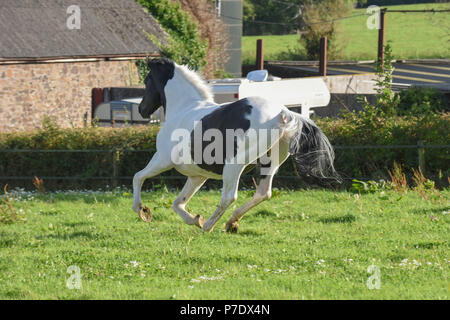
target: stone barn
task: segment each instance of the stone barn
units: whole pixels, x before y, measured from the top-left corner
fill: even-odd
[[[2,0],[0,6],[0,132],[32,129],[38,127],[46,117],[53,117],[62,127],[80,126],[91,120],[91,108],[93,88],[133,86],[138,84],[138,75],[135,61],[150,56],[158,56],[160,51],[150,38],[157,39],[163,44],[166,34],[155,19],[133,0]]]

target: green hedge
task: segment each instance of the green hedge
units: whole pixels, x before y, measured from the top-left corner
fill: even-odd
[[[56,152],[46,153],[0,152],[0,177],[28,176],[49,177],[68,176],[74,178],[70,181],[45,179],[45,185],[49,188],[86,188],[103,187],[107,184],[111,185],[112,180],[98,178],[111,176],[115,169],[118,177],[129,177],[145,166],[151,157],[153,151],[139,152],[121,151],[116,159],[116,170],[114,166],[113,153],[104,151],[113,149],[122,150],[155,150],[156,136],[159,126],[116,128],[101,128],[91,127],[79,129],[62,129],[47,121],[42,129],[30,132],[6,133],[0,134],[0,149],[61,150],[101,150],[93,153],[81,152]],[[349,116],[344,119],[317,119],[316,123],[320,126],[335,146],[364,145],[415,145],[421,139],[426,144],[447,144],[450,140],[449,113],[438,115],[429,115],[419,118],[415,117],[402,118],[362,120],[358,118]],[[418,149],[390,149],[344,150],[337,148],[335,167],[346,178],[373,179],[388,178],[387,170],[392,168],[394,161],[403,165],[406,173],[418,167]],[[427,175],[434,178],[440,174],[445,181],[450,174],[448,165],[450,158],[448,149],[427,149],[425,154]],[[181,175],[173,170],[162,175],[164,183],[179,187],[184,181],[172,177]],[[0,185],[7,183],[11,186],[32,187],[31,180],[1,179]],[[279,170],[278,176],[294,176],[294,171],[289,159]],[[282,185],[299,186],[299,179],[280,179],[276,182]],[[119,184],[131,185],[129,179],[118,180]],[[246,176],[244,184],[252,185],[252,178]],[[161,183],[159,178],[152,183]]]
[[[338,146],[361,145],[365,146],[376,145],[416,145],[420,140],[426,145],[448,145],[450,138],[449,122],[450,118],[448,113],[444,114],[430,114],[419,117],[408,117],[378,118],[370,120],[365,120],[353,115],[349,116],[344,119],[322,119],[317,121],[318,124],[329,137],[333,145]],[[388,178],[387,170],[392,169],[394,161],[404,166],[406,173],[411,173],[411,168],[418,168],[418,149],[411,149],[392,148],[394,149],[336,150],[336,168],[345,175],[349,177],[358,177],[375,179]],[[448,148],[436,149],[426,149],[425,154],[427,174],[433,177],[441,175],[445,177],[450,175],[449,164],[450,157]]]

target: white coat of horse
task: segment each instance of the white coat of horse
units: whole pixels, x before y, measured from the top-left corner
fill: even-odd
[[[220,105],[214,102],[211,90],[197,73],[166,58],[147,60],[150,70],[145,80],[146,90],[138,111],[146,118],[161,106],[164,107],[166,118],[157,136],[156,145],[157,150],[146,167],[135,174],[133,181],[133,192],[134,196],[133,209],[145,221],[149,221],[151,217],[150,210],[141,204],[141,190],[144,180],[173,168],[187,177],[187,182],[173,204],[173,208],[187,224],[198,226],[206,232],[210,232],[229,206],[237,199],[239,179],[245,169],[257,163],[261,164],[261,179],[254,195],[249,201],[234,211],[226,226],[226,230],[234,232],[238,230],[238,223],[245,213],[263,201],[271,197],[272,180],[278,168],[292,154],[298,175],[322,181],[338,179],[333,166],[334,156],[333,150],[327,138],[313,122],[275,102],[270,102],[258,97],[246,98],[232,103]],[[194,216],[186,210],[186,205],[191,198],[209,178],[223,180],[223,186],[219,205],[207,221],[200,215]]]

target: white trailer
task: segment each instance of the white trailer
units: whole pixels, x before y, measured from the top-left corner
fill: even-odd
[[[307,78],[283,79],[275,77],[269,77],[266,70],[259,70],[248,73],[247,78],[233,79],[220,79],[207,81],[211,87],[214,95],[214,99],[216,103],[223,103],[232,102],[246,97],[255,96],[261,96],[276,103],[280,103],[289,108],[300,108],[303,116],[309,118],[313,108],[327,106],[330,101],[330,93],[327,86],[321,77],[317,77]],[[138,107],[143,97],[137,97],[116,101],[112,101],[100,104],[96,109],[93,117],[98,119],[100,125],[108,125],[114,124],[118,125],[135,124],[156,123],[164,120],[164,113],[162,108],[158,109],[149,119],[142,118],[138,111]]]
[[[272,101],[282,104],[289,108],[296,107],[300,107],[302,115],[308,118],[313,111],[311,109],[318,107],[323,107],[328,105],[330,101],[330,93],[327,86],[321,77],[285,79],[274,77],[269,77],[266,70],[259,70],[249,73],[246,79],[226,79],[212,80],[208,81],[214,93],[214,98],[217,103],[222,103],[235,101],[246,97],[255,96],[260,96]]]

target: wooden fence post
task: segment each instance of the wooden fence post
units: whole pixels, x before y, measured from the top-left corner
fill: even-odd
[[[113,150],[112,153],[112,165],[113,169],[112,178],[112,185],[114,188],[118,186],[118,177],[119,169],[118,165],[120,160],[120,152],[117,150]]]
[[[425,165],[425,153],[424,142],[425,141],[421,140],[417,142],[418,148],[418,157],[419,167],[422,173],[425,173],[426,166]]]
[[[378,60],[380,63],[382,69],[384,70],[384,57],[385,37],[385,24],[386,18],[385,20],[386,13],[386,9],[381,9],[380,12],[379,28],[378,43]]]
[[[256,69],[259,70],[263,70],[264,68],[264,56],[263,43],[263,39],[257,39],[257,43],[256,62]]]
[[[320,48],[319,67],[319,75],[325,77],[327,73],[327,37],[322,37],[320,40]]]

